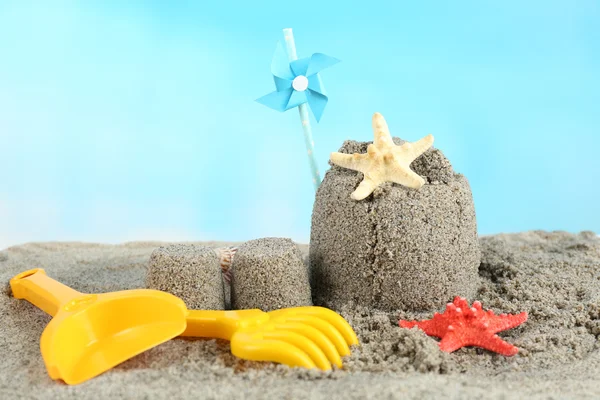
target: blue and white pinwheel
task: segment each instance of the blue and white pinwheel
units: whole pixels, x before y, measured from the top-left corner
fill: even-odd
[[[320,77],[319,72],[339,62],[339,60],[321,53],[315,53],[310,57],[290,61],[288,55],[282,45],[278,43],[271,65],[271,69],[276,87],[275,91],[256,100],[258,102],[269,107],[282,112],[301,105],[307,103],[317,121],[321,118],[328,100]]]

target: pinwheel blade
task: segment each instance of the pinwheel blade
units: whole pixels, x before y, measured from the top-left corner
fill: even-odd
[[[289,89],[282,91],[276,91],[268,94],[256,100],[258,102],[266,106],[274,109],[278,111],[283,111],[287,110],[288,104],[292,95],[293,89]]]
[[[288,56],[285,50],[281,44],[281,42],[278,42],[272,61],[271,66],[271,73],[276,77],[286,80],[290,80],[290,81],[294,79],[294,75],[290,67]]]
[[[306,76],[307,70],[309,66],[310,62],[310,58],[301,58],[303,59],[298,59],[293,61],[289,64],[292,71],[295,76],[303,75]]]
[[[285,79],[280,78],[276,76],[273,76],[274,80],[277,91],[283,91],[292,88],[292,81]]]
[[[328,100],[327,96],[317,92],[309,89],[309,90],[305,91],[307,100],[311,110],[318,123],[323,113]]]
[[[307,95],[305,94],[309,91],[302,91],[302,92],[294,90],[288,102],[286,109],[290,109],[299,106],[299,105],[307,102]]]
[[[340,62],[341,61],[333,57],[328,56],[322,53],[314,53],[311,57],[305,75],[308,77],[314,75],[322,70],[332,66]]]
[[[319,74],[315,74],[309,77],[308,78],[308,89],[317,92],[321,94],[326,95],[324,87],[321,78]]]

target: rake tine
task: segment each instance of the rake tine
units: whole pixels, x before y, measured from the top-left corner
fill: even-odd
[[[302,323],[313,327],[321,332],[328,337],[329,340],[333,343],[336,348],[337,352],[340,356],[344,356],[350,354],[350,349],[343,335],[329,322],[317,316],[310,315],[296,314],[298,315],[287,317],[285,321]]]
[[[232,354],[239,358],[254,361],[274,362],[287,365],[291,367],[318,368],[313,360],[303,351],[297,347],[284,341],[276,340],[260,340],[252,339],[251,336],[234,334],[231,343],[231,350]],[[236,336],[243,336],[237,339]]]
[[[297,333],[306,337],[317,345],[325,354],[330,362],[340,368],[342,367],[342,360],[335,345],[328,336],[318,329],[308,324],[301,322],[286,321],[286,322],[275,324],[276,329],[293,332]]]
[[[335,327],[342,335],[348,345],[355,345],[359,343],[356,335],[353,329],[346,320],[337,313],[327,308],[315,306],[308,307],[296,307],[297,313],[296,315],[311,315],[325,320]]]
[[[307,354],[319,369],[324,370],[331,370],[331,364],[323,351],[313,342],[302,335],[291,331],[280,330],[264,331],[263,336],[265,340],[275,340],[285,342],[296,347]]]

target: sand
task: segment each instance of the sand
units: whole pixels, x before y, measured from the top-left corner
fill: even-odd
[[[152,252],[149,262],[145,287],[168,292],[182,299],[185,303],[188,309],[205,309],[224,310],[225,304],[224,285],[220,263],[220,259],[214,249],[205,246],[185,244],[177,244],[166,246],[162,246]]]
[[[231,284],[231,303],[234,309],[251,309],[256,308],[266,311],[270,311],[282,308],[305,306],[311,306],[312,302],[308,268],[297,245],[290,238],[275,238],[271,237],[251,240],[239,246],[232,262],[233,276]]]
[[[0,398],[97,399],[213,398],[330,399],[372,399],[533,398],[600,398],[600,240],[591,231],[575,235],[559,232],[529,232],[518,234],[481,237],[483,259],[477,284],[478,299],[497,312],[529,311],[530,321],[500,336],[522,349],[518,355],[507,358],[472,347],[450,354],[439,352],[436,341],[417,330],[397,328],[398,317],[408,319],[430,317],[426,314],[375,311],[362,307],[346,307],[343,314],[355,328],[362,344],[345,362],[345,369],[327,373],[294,369],[279,365],[238,360],[230,354],[227,342],[209,339],[174,339],[126,362],[106,373],[83,384],[71,387],[51,380],[47,375],[38,348],[40,335],[50,318],[27,302],[10,297],[8,280],[17,273],[33,267],[44,267],[49,275],[80,291],[99,292],[143,287],[150,253],[164,243],[129,243],[121,245],[106,245],[71,243],[34,243],[9,248],[0,254],[0,277],[5,286],[0,301],[1,324],[0,329]],[[224,243],[203,243],[216,248]],[[303,255],[307,254],[307,246],[300,246]]]

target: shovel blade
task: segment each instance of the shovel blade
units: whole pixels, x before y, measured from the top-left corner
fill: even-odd
[[[179,335],[185,330],[187,311],[184,302],[172,295],[162,292],[142,289],[95,295],[85,295],[63,307],[48,325],[42,335],[41,342],[41,352],[51,379],[60,379],[71,385],[82,383],[145,351]]]

